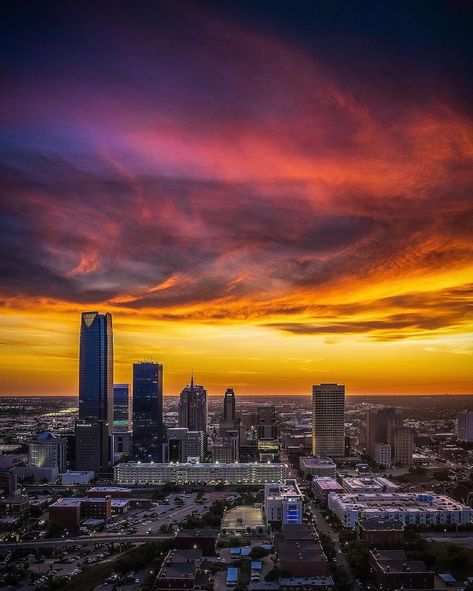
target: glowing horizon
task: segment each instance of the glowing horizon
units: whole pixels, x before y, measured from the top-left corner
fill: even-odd
[[[473,394],[473,99],[464,78],[471,9],[455,6],[455,38],[464,40],[445,54],[441,38],[451,39],[452,7],[374,6],[363,21],[348,7],[335,16],[328,7],[294,7],[289,18],[275,5],[270,14],[250,3],[240,12],[236,6],[205,7],[193,2],[184,5],[140,3],[132,14],[117,6],[52,10],[6,18],[6,61],[0,148],[3,194],[0,208],[2,231],[0,395],[77,395],[79,315],[88,310],[113,313],[115,349],[115,382],[130,383],[132,362],[152,359],[164,364],[165,393],[175,395],[187,384],[191,368],[212,397],[233,386],[237,395],[309,395],[315,382],[345,383],[347,394]]]

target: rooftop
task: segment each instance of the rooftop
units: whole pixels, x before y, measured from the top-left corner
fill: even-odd
[[[264,520],[262,508],[251,506],[239,506],[225,512],[222,520],[221,529],[229,529],[247,527],[255,528],[254,527],[264,526]]]

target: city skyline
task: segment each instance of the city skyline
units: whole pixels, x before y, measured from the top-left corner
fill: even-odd
[[[337,381],[346,385],[348,395],[472,394],[473,178],[473,89],[467,73],[471,70],[473,10],[465,3],[369,3],[363,11],[349,3],[340,9],[330,3],[264,3],[238,2],[140,3],[132,8],[105,2],[96,7],[44,4],[38,10],[32,6],[9,10],[2,22],[4,88],[0,162],[2,172],[0,324],[0,396],[77,395],[77,319],[83,311],[96,309],[113,314],[115,339],[114,382],[131,383],[131,364],[152,358],[166,367],[165,395],[178,395],[193,369],[212,397],[233,386],[237,395],[310,395],[312,384]]]

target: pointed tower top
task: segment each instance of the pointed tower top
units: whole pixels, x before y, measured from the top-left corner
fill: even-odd
[[[191,389],[195,388],[194,387],[194,381],[193,368],[191,371]]]

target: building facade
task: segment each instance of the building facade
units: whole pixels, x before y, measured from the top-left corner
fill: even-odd
[[[163,420],[163,368],[162,364],[151,362],[141,362],[133,364],[133,458],[138,461],[151,461],[162,462],[164,458],[165,430]]]
[[[66,440],[49,432],[41,432],[28,444],[28,461],[29,465],[39,468],[55,468],[61,473],[66,472],[66,460],[67,452],[66,447],[67,443]]]
[[[298,524],[302,523],[303,515],[303,496],[298,486],[296,480],[286,480],[283,484],[279,483],[267,483],[264,490],[265,514],[268,524]]]
[[[114,384],[113,389],[113,400],[114,404],[113,413],[113,431],[132,431],[133,406],[132,390],[130,384]]]
[[[284,482],[286,471],[284,464],[264,464],[254,463],[248,464],[238,463],[226,464],[192,463],[180,464],[150,463],[134,463],[118,463],[114,468],[114,478],[116,483],[120,485],[143,484],[158,485],[170,482],[180,485],[191,484],[227,484],[234,485],[238,484],[259,485],[269,482]]]
[[[207,433],[208,418],[207,401],[207,394],[206,390],[203,386],[195,385],[192,376],[191,384],[186,386],[180,394],[179,405],[179,427],[183,427],[193,431],[201,431]]]
[[[458,413],[457,416],[457,437],[459,441],[464,442],[473,442],[473,411],[469,410],[465,410]]]
[[[201,462],[204,458],[204,433],[201,431],[190,431],[186,428],[169,428],[167,431],[167,461],[185,463],[189,461],[196,461]]]
[[[345,427],[344,423],[345,413],[345,386],[331,383],[332,384],[322,384],[313,386],[312,404],[313,424],[313,455],[336,457],[343,457],[345,453]]]

